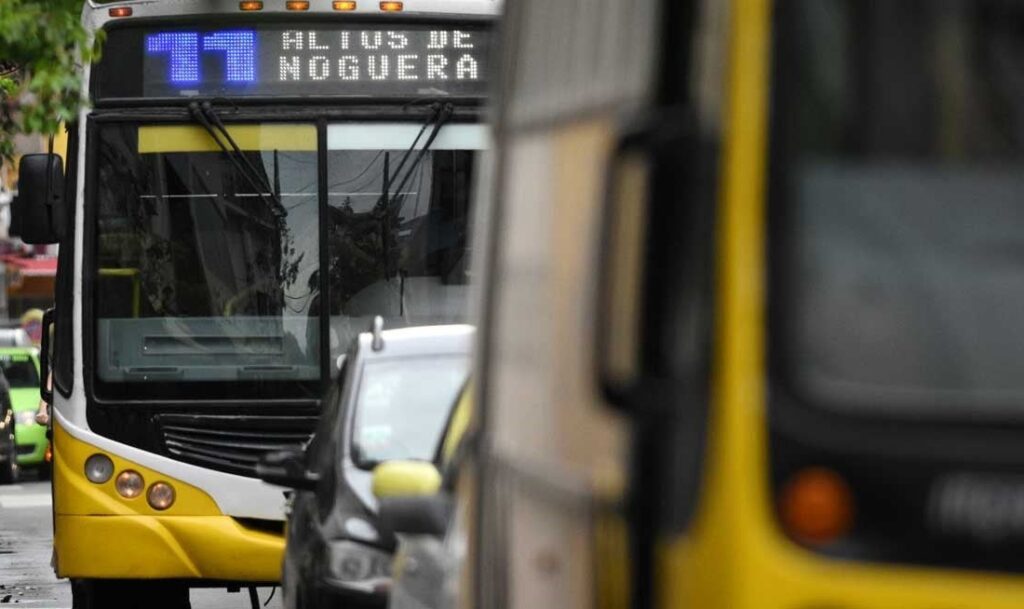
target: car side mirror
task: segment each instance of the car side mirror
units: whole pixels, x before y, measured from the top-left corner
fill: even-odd
[[[427,496],[436,494],[441,488],[441,476],[438,470],[433,464],[420,461],[390,461],[378,465],[373,472],[372,486],[374,494],[380,499],[402,497]]]
[[[19,164],[18,195],[13,201],[11,222],[13,230],[26,244],[45,244],[58,243],[63,236],[67,221],[63,164],[59,155],[50,153],[24,155]]]
[[[306,468],[305,455],[301,449],[293,449],[291,450],[277,451],[264,454],[256,465],[256,475],[262,480],[269,483],[299,490],[315,490],[320,479],[319,474],[310,471]]]
[[[395,497],[380,499],[378,516],[381,529],[394,534],[443,536],[447,530],[453,509],[453,500],[446,492],[427,496],[417,496]]]
[[[440,536],[444,534],[451,514],[451,498],[446,494],[441,492],[441,475],[433,464],[420,461],[392,461],[379,464],[373,471],[373,491],[379,500],[379,516],[381,528],[392,533],[405,534],[422,534]]]

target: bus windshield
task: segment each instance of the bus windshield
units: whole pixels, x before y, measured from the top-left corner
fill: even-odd
[[[330,339],[333,358],[341,354],[357,334],[368,329],[374,316],[383,316],[386,328],[464,322],[467,304],[469,223],[476,152],[487,148],[487,133],[485,125],[450,124],[440,131],[428,150],[420,155],[428,134],[424,133],[416,150],[409,150],[421,128],[417,125],[392,123],[340,123],[328,127],[328,207],[330,318]]]
[[[311,280],[319,266],[317,136],[314,125],[261,124],[233,126],[228,129],[244,154],[226,155],[202,128],[192,125],[140,126],[132,124],[108,124],[99,128],[96,179],[96,283],[95,296],[97,375],[102,382],[312,380],[320,377],[319,317],[310,314]]]
[[[846,0],[793,0],[781,5],[787,30],[779,33],[779,61],[793,72],[777,90],[778,159],[772,211],[777,264],[775,334],[785,384],[801,399],[835,408],[919,416],[1001,416],[1024,409],[1024,378],[1019,369],[1024,356],[1024,145],[1024,48],[1019,35],[1024,23],[1024,4],[996,1],[862,3]]]
[[[94,295],[98,390],[105,395],[127,397],[144,384],[161,383],[188,396],[204,394],[189,383],[204,382],[209,397],[237,397],[238,386],[223,388],[222,383],[243,382],[251,388],[271,382],[288,394],[295,382],[320,383],[325,355],[334,359],[380,314],[390,327],[465,321],[471,200],[476,154],[488,145],[485,125],[451,123],[439,129],[428,150],[422,149],[434,127],[415,123],[352,122],[326,125],[327,150],[318,150],[318,127],[304,124],[232,124],[227,128],[243,154],[227,153],[198,125],[145,125],[106,122],[97,129]],[[322,350],[321,331],[326,331],[329,347]],[[319,191],[325,172],[328,192]]]

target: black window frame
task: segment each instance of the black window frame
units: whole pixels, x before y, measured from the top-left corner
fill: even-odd
[[[51,369],[53,388],[65,398],[69,398],[74,388],[74,295],[76,222],[77,216],[78,164],[80,136],[80,125],[77,120],[67,124],[67,146],[65,154],[65,165],[66,169],[64,198],[67,222],[59,247],[54,299],[55,316],[53,354],[51,361]]]

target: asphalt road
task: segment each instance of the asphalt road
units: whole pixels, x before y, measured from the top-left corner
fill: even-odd
[[[14,485],[0,486],[0,608],[19,606],[30,608],[71,608],[71,588],[66,580],[58,580],[50,567],[52,527],[49,482],[25,481]],[[191,592],[192,609],[248,609],[250,604],[247,592],[229,593],[222,589],[198,589]],[[280,589],[268,604],[267,609],[280,609]],[[268,588],[258,589],[261,607],[272,591]]]

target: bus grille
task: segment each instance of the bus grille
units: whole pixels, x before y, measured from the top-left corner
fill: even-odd
[[[162,414],[157,417],[165,450],[168,455],[185,462],[208,468],[255,478],[255,465],[262,455],[267,452],[301,447],[311,437],[317,418],[310,416],[284,417],[274,416],[200,415]]]

